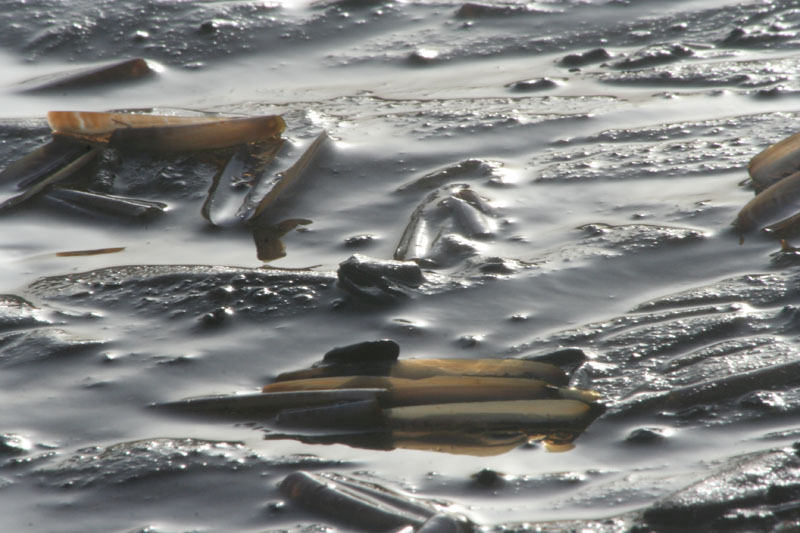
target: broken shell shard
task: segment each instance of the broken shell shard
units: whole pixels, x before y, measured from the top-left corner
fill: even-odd
[[[748,166],[748,170],[757,190],[761,190],[795,172],[800,168],[800,132],[772,145],[752,158]]]
[[[285,123],[279,115],[241,118],[191,117],[121,113],[50,111],[48,115],[48,121],[54,133],[85,139],[94,142],[106,142],[125,149],[158,152],[198,151],[231,147],[250,142],[278,138],[285,129]]]

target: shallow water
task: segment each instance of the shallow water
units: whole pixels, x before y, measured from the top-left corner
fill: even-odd
[[[260,308],[252,293],[203,293],[181,301],[182,288],[142,295],[88,284],[29,286],[41,278],[125,265],[213,265],[259,268],[252,237],[244,228],[211,228],[199,213],[214,170],[198,162],[133,154],[100,166],[117,175],[116,192],[169,203],[168,213],[147,223],[74,212],[42,201],[3,216],[6,229],[0,242],[1,292],[27,298],[38,310],[14,307],[0,327],[0,431],[28,439],[30,450],[5,450],[9,462],[0,469],[0,507],[7,530],[72,531],[300,531],[328,521],[291,505],[280,506],[276,483],[296,468],[352,474],[452,502],[483,525],[612,516],[643,507],[694,481],[731,456],[792,443],[800,404],[792,387],[780,389],[783,408],[760,411],[722,409],[696,419],[667,416],[659,409],[599,418],[567,453],[551,454],[534,445],[489,459],[405,450],[383,452],[264,439],[262,429],[222,422],[163,416],[147,405],[198,395],[255,390],[280,372],[310,365],[332,347],[385,336],[401,344],[401,357],[483,357],[539,353],[563,346],[578,346],[594,357],[582,375],[614,403],[642,383],[658,391],[692,382],[692,377],[659,374],[660,365],[729,343],[757,368],[771,357],[797,361],[796,325],[779,313],[798,304],[795,270],[769,261],[779,244],[757,234],[741,242],[728,226],[753,192],[739,185],[751,156],[797,130],[800,11],[792,2],[582,2],[565,0],[539,3],[377,2],[274,3],[149,1],[146,10],[116,2],[9,2],[0,17],[3,79],[0,150],[3,165],[39,145],[47,136],[46,111],[148,108],[285,116],[290,144],[273,171],[288,167],[322,128],[334,139],[296,189],[277,206],[274,218],[307,218],[313,223],[284,237],[287,255],[270,265],[332,272],[353,253],[389,260],[423,192],[396,189],[423,176],[473,158],[488,162],[489,172],[466,172],[455,177],[489,199],[499,214],[497,236],[477,243],[477,257],[512,257],[530,265],[492,280],[463,274],[462,262],[441,271],[464,286],[378,306],[350,299],[331,281],[298,289],[283,306]],[[33,95],[18,92],[18,81],[133,55],[160,64],[158,75],[143,81],[98,89]],[[634,446],[625,439],[642,426],[663,428],[665,440]],[[512,476],[500,486],[482,487],[469,476],[487,468]],[[603,48],[612,57],[570,68],[566,56]],[[124,246],[118,254],[58,258],[57,252]],[[212,326],[202,316],[225,306],[236,312]],[[114,445],[148,439],[177,439],[120,451]],[[719,288],[745,274],[758,281],[739,290]],[[528,91],[516,81],[551,79],[544,89]],[[717,375],[740,370],[726,359]],[[647,313],[665,309],[677,315],[653,317]],[[180,439],[221,441],[216,447]],[[761,352],[742,345],[763,342]]]

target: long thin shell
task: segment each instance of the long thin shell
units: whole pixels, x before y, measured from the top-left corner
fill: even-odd
[[[530,430],[543,431],[554,429],[559,425],[579,424],[590,412],[590,407],[585,403],[575,400],[518,400],[512,401],[455,403],[394,408],[386,410],[387,421],[393,428],[404,429],[427,429],[444,430],[449,428],[463,432],[478,431],[507,430],[514,429],[520,431]]]
[[[413,360],[398,361],[392,370],[392,376],[414,379],[436,375],[449,375],[526,378],[535,379],[541,379],[553,384],[562,384],[566,382],[566,374],[559,368],[549,364],[517,359],[411,359]]]
[[[568,381],[563,370],[551,364],[518,359],[410,359],[395,362],[390,364],[382,360],[374,364],[366,363],[355,365],[346,364],[325,366],[283,373],[276,377],[274,381],[281,381],[347,375],[380,375],[412,379],[417,379],[443,375],[501,377],[514,378],[541,379],[553,385],[564,385]]]
[[[120,216],[133,217],[145,217],[162,213],[166,210],[167,204],[159,202],[126,197],[60,188],[54,188],[46,193],[46,197],[55,199],[76,206]]]
[[[98,148],[91,148],[90,150],[48,177],[39,181],[34,185],[28,188],[24,193],[5,200],[0,206],[0,210],[10,208],[20,204],[32,197],[38,194],[49,186],[65,179],[69,177],[78,171],[91,161],[98,154]]]
[[[278,138],[285,129],[285,123],[280,116],[266,116],[242,118],[188,117],[118,113],[52,111],[48,113],[48,120],[54,132],[98,142],[107,142],[126,149],[159,152],[195,151],[225,148],[249,142]]]
[[[215,226],[229,226],[243,223],[251,216],[247,211],[247,206],[254,189],[254,185],[263,173],[266,166],[272,161],[285,140],[279,139],[266,145],[261,144],[256,147],[252,145],[245,145],[231,155],[226,163],[222,164],[212,180],[206,199],[201,209],[202,216]]]
[[[285,496],[310,510],[338,520],[353,524],[366,531],[391,531],[409,525],[415,528],[421,526],[428,516],[419,516],[404,509],[399,509],[385,501],[341,485],[329,476],[325,476],[300,471],[292,473],[281,482],[280,489]]]
[[[0,184],[16,182],[16,189],[25,189],[35,184],[40,180],[51,174],[92,149],[91,145],[84,143],[77,143],[62,136],[54,136],[52,140],[8,165],[0,174]]]
[[[315,158],[324,144],[330,139],[324,129],[309,146],[300,158],[289,168],[278,175],[271,185],[269,192],[260,200],[250,220],[255,224],[258,218],[270,207],[274,205],[278,198],[289,188],[295,184]]]
[[[116,84],[121,82],[137,80],[154,74],[154,70],[150,66],[143,58],[134,58],[100,66],[49,75],[26,81],[20,87],[23,92],[42,92],[60,90],[65,90],[95,86]]]
[[[438,227],[445,214],[439,203],[443,189],[432,192],[417,206],[412,214],[394,253],[394,259],[403,261],[415,259],[421,259],[427,256],[436,238],[431,232],[432,228]]]
[[[384,392],[383,390],[367,389],[340,389],[338,390],[287,392],[269,394],[255,393],[232,395],[197,397],[173,402],[152,405],[152,407],[178,412],[251,418],[270,418],[282,410],[295,408],[331,405],[337,403],[354,402],[373,399]]]
[[[752,158],[748,166],[749,173],[756,185],[757,190],[762,189],[790,174],[800,170],[800,132],[772,145]]]
[[[774,223],[800,210],[800,170],[776,183],[770,186],[752,199],[742,208],[733,224],[738,231],[744,232],[761,228],[769,224]]]
[[[508,378],[453,376],[438,376],[419,380],[373,376],[359,376],[355,377],[337,377],[278,382],[265,386],[263,392],[302,390],[316,390],[346,388],[384,388],[388,390],[384,396],[384,407],[406,406],[439,403],[490,401],[545,398],[557,394],[557,389],[540,380]]]

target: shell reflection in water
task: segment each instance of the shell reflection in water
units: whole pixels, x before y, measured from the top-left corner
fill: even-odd
[[[266,434],[267,439],[292,439],[315,444],[339,443],[362,448],[387,450],[402,448],[481,456],[502,454],[531,440],[541,440],[554,451],[568,450],[573,442],[602,411],[599,394],[591,391],[566,387],[567,376],[561,369],[551,364],[517,359],[441,359],[397,360],[397,349],[385,349],[392,341],[380,341],[336,349],[317,366],[280,375],[259,394],[251,394],[191,399],[164,405],[172,410],[267,421],[273,429]],[[375,350],[374,359],[368,359],[366,355],[371,349]]]

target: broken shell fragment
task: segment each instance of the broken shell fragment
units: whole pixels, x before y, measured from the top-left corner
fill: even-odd
[[[285,129],[285,123],[279,115],[241,118],[195,117],[123,113],[52,111],[48,113],[48,121],[54,133],[80,138],[93,142],[106,142],[123,149],[149,151],[158,153],[208,150],[231,147],[250,142],[277,139]]]

